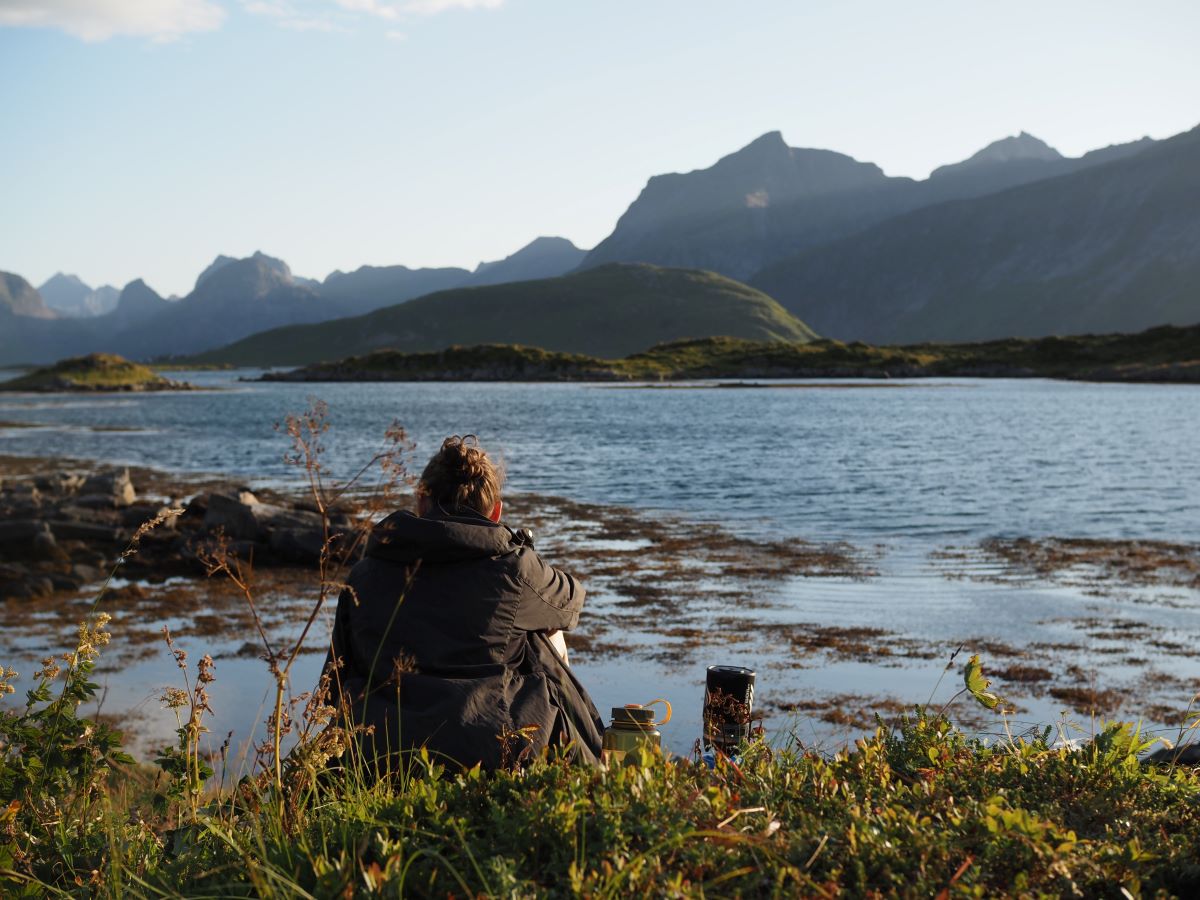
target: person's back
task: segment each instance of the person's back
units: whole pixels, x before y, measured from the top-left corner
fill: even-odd
[[[549,634],[577,624],[585,592],[572,577],[543,563],[527,535],[501,525],[500,477],[484,453],[469,439],[448,438],[426,468],[418,488],[418,514],[398,511],[376,526],[364,559],[353,568],[339,600],[330,655],[335,695],[349,724],[369,730],[358,743],[367,759],[382,764],[404,750],[427,747],[431,754],[469,766],[494,768],[551,746],[570,746],[577,758],[594,762],[600,751],[602,723],[593,703],[550,642]]]

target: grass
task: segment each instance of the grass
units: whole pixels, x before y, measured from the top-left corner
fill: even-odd
[[[205,791],[193,811],[164,774],[118,761],[93,773],[92,791],[65,779],[49,796],[5,787],[7,844],[0,845],[0,888],[7,896],[60,894],[95,896],[416,896],[598,897],[654,894],[664,896],[1127,896],[1191,896],[1200,885],[1200,779],[1191,768],[1141,763],[1145,741],[1128,725],[1110,725],[1077,748],[1050,746],[1048,733],[989,744],[963,736],[942,715],[918,710],[840,753],[825,756],[788,740],[781,749],[752,742],[738,763],[721,760],[714,770],[689,759],[668,760],[649,753],[635,766],[592,769],[547,758],[515,770],[455,772],[423,757],[393,777],[371,782],[350,770],[313,778],[297,765],[281,791],[251,777],[237,790]],[[79,748],[92,751],[85,727],[64,731]]]
[[[39,368],[25,375],[0,383],[0,390],[11,391],[91,391],[167,389],[181,387],[146,367],[113,354],[94,353],[89,355],[65,359],[47,367]]]
[[[802,342],[756,341],[727,337],[672,341],[617,360],[511,345],[454,346],[441,351],[414,353],[384,350],[331,363],[314,364],[291,373],[270,375],[271,379],[304,381],[437,380],[651,380],[790,378],[869,378],[949,376],[1004,377],[1042,377],[1116,381],[1200,381],[1200,325],[1187,327],[1166,326],[1131,335],[1090,335],[1008,340],[962,344],[925,344],[890,347],[821,339]]]

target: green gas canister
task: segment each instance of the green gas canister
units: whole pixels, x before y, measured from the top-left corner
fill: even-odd
[[[639,749],[661,749],[661,734],[657,727],[671,721],[671,704],[665,700],[657,699],[644,704],[629,704],[611,709],[612,719],[603,736],[603,758],[606,763],[636,764],[640,758]],[[661,703],[665,709],[665,717],[656,721],[655,712],[651,707]]]

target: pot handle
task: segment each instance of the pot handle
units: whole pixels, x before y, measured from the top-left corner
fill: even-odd
[[[662,704],[665,708],[665,717],[660,721],[652,722],[653,727],[666,724],[672,719],[672,707],[668,700],[658,698],[641,705],[644,707],[649,707],[658,704]]]

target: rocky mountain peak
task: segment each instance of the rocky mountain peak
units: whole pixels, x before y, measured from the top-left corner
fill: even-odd
[[[143,279],[139,278],[128,283],[121,292],[113,314],[121,319],[142,318],[157,313],[169,307],[170,303],[147,285]]]
[[[57,272],[37,289],[45,296],[45,292],[60,289],[76,291],[83,295],[93,290],[75,274]]]
[[[59,272],[46,281],[38,290],[46,305],[60,314],[70,317],[89,317],[109,312],[115,305],[118,293],[116,289],[108,285],[94,289],[75,275]]]
[[[5,314],[35,318],[57,318],[57,314],[45,304],[44,300],[31,284],[22,277],[13,273],[0,272],[0,315]]]
[[[1008,163],[1024,161],[1054,162],[1063,159],[1062,154],[1042,140],[1022,130],[1018,135],[1005,137],[989,144],[962,162],[943,166],[934,171],[933,177],[978,166],[1002,165]]]
[[[473,285],[494,284],[510,281],[534,280],[562,275],[576,268],[587,253],[565,238],[556,236],[540,236],[502,260],[480,262],[476,267],[468,283]]]
[[[220,255],[199,275],[193,295],[234,292],[259,296],[278,286],[295,284],[290,267],[283,261],[257,250],[253,255],[240,259]]]

